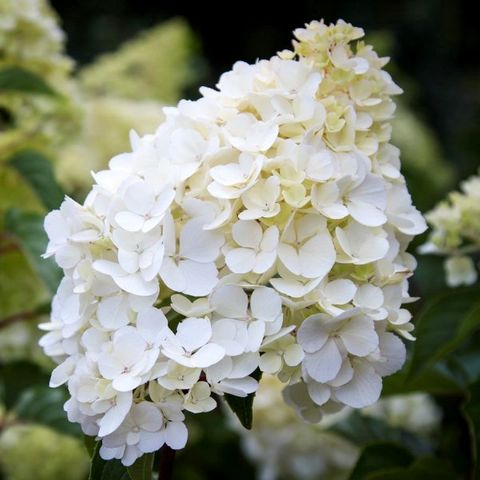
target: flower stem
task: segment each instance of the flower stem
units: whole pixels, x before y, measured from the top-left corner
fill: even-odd
[[[176,451],[172,449],[166,444],[160,449],[159,462],[159,473],[158,480],[172,480],[173,478],[174,460]]]
[[[35,318],[38,316],[38,312],[34,311],[24,311],[2,319],[0,319],[0,329],[6,328],[15,323],[17,323],[23,321],[30,320]]]

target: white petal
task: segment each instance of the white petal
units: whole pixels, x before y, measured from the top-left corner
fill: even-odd
[[[291,367],[299,365],[305,357],[305,354],[302,348],[299,344],[294,343],[289,345],[285,351],[284,355],[284,359],[286,364]]]
[[[343,361],[342,366],[337,376],[333,380],[327,383],[332,387],[337,387],[342,386],[352,380],[354,373],[350,360],[348,358]]]
[[[351,257],[353,263],[358,264],[366,264],[383,258],[388,252],[390,245],[383,231],[369,228],[354,222],[343,228],[337,227],[335,231],[337,240],[340,247],[347,255]]]
[[[263,234],[263,237],[260,246],[261,250],[266,251],[271,251],[275,250],[278,244],[279,236],[279,231],[276,226],[272,226],[267,228]]]
[[[190,260],[185,260],[180,262],[179,267],[186,281],[186,285],[182,292],[188,295],[199,297],[209,295],[218,282],[218,271],[214,263],[200,263]]]
[[[370,318],[366,316],[358,316],[349,320],[347,324],[343,326],[339,334],[348,352],[354,355],[361,356],[366,356],[378,347],[379,339],[374,327],[374,321]]]
[[[160,276],[163,281],[167,286],[167,287],[176,292],[183,292],[187,285],[187,281],[182,272],[172,258],[166,256],[163,260],[160,272]]]
[[[244,180],[242,171],[238,163],[228,163],[230,164],[214,166],[214,167],[210,169],[209,173],[213,180],[219,184],[225,186],[234,186],[240,183]]]
[[[53,240],[58,243],[62,243],[66,241],[70,233],[70,229],[62,214],[59,210],[55,210],[47,214],[45,218],[44,223],[44,227],[50,240]]]
[[[302,277],[310,278],[315,278],[324,277],[331,269],[335,262],[336,254],[331,238],[328,232],[326,232],[313,237],[302,246],[299,253],[299,258]]]
[[[239,397],[245,397],[249,394],[257,390],[258,386],[258,382],[250,376],[245,378],[233,379],[225,379],[220,382],[220,386],[222,391]]]
[[[382,381],[380,377],[375,371],[373,367],[364,362],[359,362],[354,367],[355,373],[353,379],[345,385],[335,390],[335,395],[338,400],[351,407],[356,408],[362,408],[374,403],[379,399],[382,387]]]
[[[118,252],[118,261],[120,266],[128,273],[132,274],[136,272],[139,268],[139,256],[137,252],[132,252],[121,249]]]
[[[162,431],[151,432],[147,431],[143,431],[141,434],[140,439],[137,445],[140,450],[145,453],[151,453],[156,451],[160,449],[164,445],[165,441],[165,433]]]
[[[265,333],[265,323],[261,321],[251,321],[248,327],[248,342],[247,346],[246,351],[254,352],[258,351],[263,340]]]
[[[178,324],[176,335],[177,339],[185,350],[189,352],[192,352],[204,345],[209,341],[212,335],[212,329],[210,321],[208,318],[187,318]]]
[[[279,292],[294,298],[299,298],[304,296],[311,291],[321,282],[321,278],[314,279],[304,284],[298,280],[294,278],[271,278],[270,282],[275,289]]]
[[[130,232],[135,232],[140,231],[145,221],[144,217],[134,213],[128,211],[124,211],[116,214],[115,216],[115,220],[120,227]]]
[[[354,298],[354,304],[357,306],[362,308],[377,309],[381,307],[384,301],[383,293],[381,288],[375,286],[370,284],[364,284],[358,288]]]
[[[328,149],[322,149],[313,155],[309,160],[308,165],[306,171],[307,177],[312,180],[319,182],[323,182],[329,179],[333,175],[334,171],[334,158],[332,152]]]
[[[343,305],[351,301],[354,296],[356,291],[356,287],[354,283],[350,280],[344,279],[337,279],[330,282],[324,287],[323,294],[331,304],[336,305]]]
[[[235,355],[239,355],[244,352],[248,341],[247,327],[245,322],[228,318],[224,318],[215,321],[212,326],[213,329],[212,342],[221,345],[225,350],[227,355],[233,356]]]
[[[116,405],[108,410],[98,422],[100,428],[98,435],[102,437],[108,435],[116,430],[124,420],[128,413],[132,404],[132,394],[128,392],[116,394]]]
[[[343,361],[342,357],[334,340],[330,338],[319,351],[306,355],[304,361],[304,365],[309,375],[318,382],[324,383],[334,379],[339,372]]]
[[[167,327],[168,323],[167,319],[162,311],[159,309],[151,307],[140,312],[137,317],[137,327],[141,332],[143,336],[148,334],[150,338],[155,338],[155,334],[156,335]]]
[[[381,355],[381,360],[373,364],[376,371],[381,377],[390,375],[398,371],[402,367],[405,362],[406,356],[406,349],[404,344],[399,337],[390,332],[386,332],[380,335],[380,342],[379,346]]]
[[[131,366],[140,361],[144,354],[147,347],[147,344],[145,340],[134,327],[128,326],[121,329],[114,333],[114,347],[115,353],[119,354],[120,361],[126,366]]]
[[[311,398],[317,405],[321,406],[325,404],[329,400],[331,395],[331,391],[329,387],[325,385],[315,382],[307,382],[307,386],[308,392]]]
[[[171,188],[167,188],[158,195],[154,205],[150,213],[155,216],[159,216],[165,212],[171,204],[175,197],[175,191]]]
[[[57,251],[55,255],[55,259],[57,263],[60,267],[65,269],[72,268],[77,265],[82,258],[82,253],[79,247],[75,245],[64,245]]]
[[[112,276],[112,277],[124,275],[125,273],[118,263],[106,260],[96,260],[93,264],[93,268],[97,271],[106,275]]]
[[[382,210],[386,208],[387,202],[387,198],[385,188],[385,183],[383,179],[377,176],[370,174],[368,174],[360,185],[350,192],[349,198],[352,202],[362,204],[368,204],[376,207]]]
[[[305,352],[312,353],[321,349],[324,345],[329,337],[330,329],[327,322],[328,318],[325,314],[318,314],[317,315],[313,315],[305,319],[298,330],[297,336],[297,340]]]
[[[142,296],[146,296],[153,295],[158,292],[158,283],[156,279],[148,282],[139,274],[134,274],[114,278],[115,283],[122,289],[127,292],[136,295]]]
[[[306,384],[301,382],[287,386],[283,391],[283,397],[286,403],[294,408],[304,420],[310,423],[318,423],[322,418],[322,412],[312,400],[308,392]]]
[[[215,290],[212,294],[211,299],[211,304],[214,310],[220,315],[230,318],[242,318],[246,317],[248,304],[248,298],[246,293],[241,287],[232,285],[224,285]]]
[[[281,369],[282,365],[282,359],[280,355],[275,352],[267,352],[260,356],[259,367],[263,372],[271,374],[275,374]]]
[[[112,330],[125,326],[129,323],[127,300],[124,295],[119,295],[103,298],[99,303],[97,309],[97,319],[104,328]]]
[[[184,423],[180,422],[168,422],[166,429],[165,439],[167,444],[174,450],[178,450],[184,448],[188,439],[188,431]]]
[[[133,465],[137,459],[141,456],[141,452],[139,450],[136,445],[126,445],[125,450],[121,459],[122,464],[127,467]]]
[[[227,252],[225,256],[225,261],[227,265],[231,272],[241,274],[246,273],[252,271],[255,266],[256,258],[255,251],[249,248],[235,248]]]
[[[270,252],[266,251],[262,251],[256,256],[254,264],[253,272],[259,274],[264,273],[274,265],[275,261],[277,256],[275,251]]]
[[[149,402],[143,401],[144,402],[137,403],[132,410],[132,417],[136,425],[142,429],[147,431],[152,432],[159,430],[163,425],[163,415],[156,406]]]
[[[254,318],[266,322],[270,322],[275,321],[282,312],[282,302],[280,296],[274,289],[266,287],[259,287],[254,290],[250,298],[250,302],[252,314]]]
[[[151,187],[145,181],[138,181],[128,187],[123,198],[126,206],[129,211],[143,216],[151,210],[154,204],[155,197]]]
[[[205,368],[215,364],[221,360],[225,356],[225,352],[224,348],[216,344],[210,343],[200,348],[191,358],[192,363],[195,367],[200,368]]]
[[[52,372],[49,384],[50,388],[55,388],[67,382],[73,373],[76,365],[76,361],[75,357],[69,357],[62,363],[55,368]]]
[[[215,364],[205,369],[207,379],[209,383],[216,383],[225,378],[231,373],[233,364],[232,357],[226,356],[224,358]]]
[[[265,337],[265,339],[262,344],[262,347],[265,347],[269,345],[275,341],[287,335],[296,329],[296,325],[290,325],[290,326],[282,328],[277,332],[274,334],[269,335]]]
[[[203,219],[199,218],[187,222],[180,233],[180,249],[179,253],[183,257],[203,263],[213,262],[218,258],[220,248],[223,243],[223,235],[214,231],[206,231],[202,228],[204,223]]]
[[[379,209],[374,206],[367,203],[356,201],[358,202],[349,202],[347,206],[350,214],[356,221],[363,225],[368,226],[374,227],[383,225],[387,220],[387,218],[383,212]]]
[[[280,243],[278,246],[278,256],[283,264],[289,271],[295,275],[301,275],[301,267],[298,252],[294,247],[288,244],[284,243]]]
[[[253,220],[247,221],[242,221],[240,220],[233,225],[232,230],[232,236],[236,243],[243,247],[256,249],[259,246],[263,236],[263,232],[261,227],[259,223]]]
[[[112,383],[112,387],[120,392],[127,392],[131,391],[137,387],[141,384],[141,378],[137,376],[132,376],[128,374],[120,374],[119,376],[113,379]]]
[[[228,376],[230,379],[239,378],[243,378],[251,374],[258,367],[259,361],[259,356],[258,352],[253,352],[249,353],[245,353],[236,357],[232,358],[232,369]]]
[[[174,310],[182,315],[186,317],[190,316],[197,317],[202,316],[210,312],[211,310],[208,299],[198,299],[192,302],[186,297],[182,295],[178,294],[171,295],[171,305]]]
[[[238,217],[242,220],[255,220],[260,218],[263,217],[265,212],[259,208],[254,208],[256,209],[251,209],[245,210],[239,213]]]

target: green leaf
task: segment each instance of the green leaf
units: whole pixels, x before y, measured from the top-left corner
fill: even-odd
[[[33,423],[42,424],[63,433],[77,436],[81,436],[81,430],[78,424],[74,424],[69,422],[63,406],[68,397],[66,392],[63,388],[52,389],[45,385],[41,385],[25,390],[13,407],[13,410],[20,420]]]
[[[50,295],[42,281],[35,273],[30,263],[22,251],[18,250],[4,251],[0,255],[0,323],[6,318],[15,314],[22,312],[37,310],[38,306],[43,303],[50,302]]]
[[[98,442],[96,446],[92,460],[89,477],[89,480],[131,480],[126,467],[123,466],[119,460],[111,460],[107,461],[101,458],[99,453],[100,447],[100,442]]]
[[[89,478],[89,480],[151,480],[153,472],[154,453],[146,454],[136,460],[134,464],[129,467],[123,466],[119,460],[111,460],[107,461],[101,458],[99,452],[101,446],[101,442],[95,442],[93,437],[84,436],[85,442],[88,443],[87,449],[91,455],[92,460]]]
[[[255,392],[244,397],[239,397],[232,395],[226,393],[224,397],[228,405],[238,418],[240,422],[245,428],[249,430],[252,428],[253,420],[253,401],[255,396]],[[258,369],[250,375],[258,381],[261,379],[262,372]]]
[[[56,92],[38,75],[28,70],[17,67],[10,67],[0,70],[0,91],[14,91],[35,94],[52,95],[56,95]]]
[[[429,442],[404,429],[390,426],[381,419],[365,415],[357,411],[353,411],[347,418],[336,423],[331,429],[334,432],[341,435],[357,445],[361,446],[365,446],[373,442],[388,442],[402,445],[415,454],[428,454],[432,452],[433,448]]]
[[[23,211],[28,211],[43,214],[45,210],[38,197],[31,187],[21,176],[17,171],[6,165],[6,162],[2,163],[2,158],[0,155],[0,229],[4,230],[4,215],[9,209],[21,207]]]
[[[471,454],[473,466],[472,467],[472,479],[480,479],[480,379],[470,386],[469,393],[469,397],[463,407],[464,415],[468,423],[472,449]]]
[[[414,460],[414,456],[406,449],[399,445],[391,443],[374,443],[364,448],[349,478],[351,480],[364,480],[372,478],[370,475],[374,473],[379,473],[390,470],[396,467],[405,467],[410,465]]]
[[[44,253],[47,245],[48,239],[43,227],[43,216],[37,214],[24,212],[18,209],[12,209],[7,212],[5,220],[5,227],[8,232],[15,236],[37,273],[51,292],[55,292],[63,274],[52,258],[44,259],[40,256]]]
[[[463,352],[460,354],[455,356],[455,361],[462,367],[465,374],[469,383],[473,383],[480,379],[480,353],[478,350],[477,343],[473,343],[472,347],[472,351]]]
[[[408,372],[410,377],[415,377],[419,375],[436,362],[455,350],[472,332],[480,326],[480,304],[478,300],[480,292],[478,288],[467,288],[450,291],[430,301],[417,317],[416,326],[416,335],[417,339],[413,347],[413,353]]]
[[[152,476],[154,457],[154,452],[149,454],[145,454],[141,457],[131,466],[126,468],[132,480],[151,480]]]
[[[454,480],[460,478],[453,469],[448,460],[431,457],[425,457],[419,459],[414,462],[407,468],[397,468],[368,475],[368,480]]]
[[[458,371],[451,362],[442,361],[420,372],[419,374],[412,377],[408,372],[408,368],[405,368],[394,375],[385,378],[382,392],[382,396],[402,394],[417,392],[423,392],[436,395],[462,395],[466,388],[464,371]]]
[[[88,435],[84,434],[83,437],[84,445],[91,459],[93,457],[97,444],[97,440],[96,442],[95,437]]]
[[[41,370],[39,366],[27,361],[18,361],[0,365],[0,383],[2,386],[3,394],[0,399],[8,411],[13,408],[22,394],[34,385],[48,385],[48,375]]]
[[[17,171],[27,182],[31,186],[46,208],[50,210],[58,208],[62,202],[64,197],[64,192],[55,179],[51,162],[40,153],[33,150],[25,150],[15,154],[9,161],[8,164]]]

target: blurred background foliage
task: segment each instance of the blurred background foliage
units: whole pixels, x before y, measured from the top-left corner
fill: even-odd
[[[406,92],[399,101],[392,140],[402,150],[403,169],[416,204],[425,213],[463,178],[475,172],[480,164],[480,69],[477,21],[463,2],[433,0],[385,2],[374,0],[331,2],[304,0],[292,7],[245,1],[240,5],[140,0],[66,1],[26,0],[0,0],[0,478],[7,480],[86,480],[90,462],[78,428],[67,422],[62,407],[66,392],[47,389],[50,365],[37,346],[39,323],[43,322],[60,275],[53,263],[39,259],[47,241],[42,226],[44,213],[58,206],[65,193],[81,201],[91,185],[90,171],[104,168],[111,156],[128,148],[128,131],[133,128],[142,134],[154,130],[162,119],[161,107],[184,98],[197,98],[199,85],[214,86],[219,75],[237,60],[254,61],[289,46],[291,30],[316,17],[332,21],[340,17],[364,28],[379,53],[393,57],[389,70]],[[190,438],[188,447],[177,455],[175,478],[189,480],[218,478],[303,479],[433,479],[480,478],[478,459],[480,452],[480,308],[478,287],[450,290],[446,287],[440,258],[421,256],[412,291],[423,298],[412,307],[416,316],[418,341],[411,345],[407,368],[385,381],[384,401],[369,409],[330,418],[317,427],[305,426],[279,400],[279,387],[271,378],[265,382],[255,404],[253,433],[244,432],[230,415],[217,411],[189,419]]]

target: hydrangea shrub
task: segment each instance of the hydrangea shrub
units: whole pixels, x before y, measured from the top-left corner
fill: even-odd
[[[319,422],[323,415],[349,406],[362,409],[380,397],[383,377],[400,369],[406,357],[403,338],[412,339],[411,315],[401,305],[413,300],[408,293],[408,280],[415,268],[415,259],[405,251],[413,236],[426,230],[424,219],[413,205],[400,169],[399,149],[389,143],[395,106],[392,97],[402,92],[383,68],[388,61],[361,40],[364,31],[342,21],[327,26],[322,20],[295,31],[293,49],[251,65],[240,61],[221,77],[215,89],[201,88],[202,98],[162,109],[166,118],[155,133],[141,137],[131,133],[132,151],[112,157],[108,169],[94,174],[95,184],[82,206],[67,197],[60,209],[50,213],[44,221],[49,240],[46,256],[53,256],[66,273],[54,298],[50,323],[41,325],[47,332],[40,341],[46,353],[59,364],[51,376],[51,387],[67,383],[71,398],[64,404],[70,420],[81,424],[83,431],[102,440],[100,455],[106,459],[117,458],[129,466],[144,453],[156,451],[164,444],[179,450],[188,442],[184,412],[201,413],[214,409],[223,394],[245,397],[255,392],[259,383],[252,375],[259,370],[277,375],[285,385],[284,398],[307,422]]]

